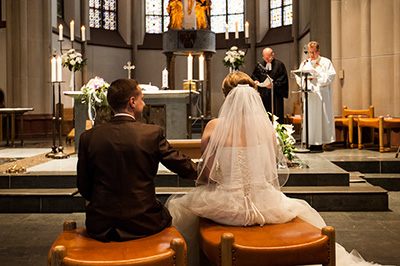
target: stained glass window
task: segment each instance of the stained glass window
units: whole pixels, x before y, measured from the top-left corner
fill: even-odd
[[[239,31],[243,31],[245,22],[244,17],[244,0],[228,0],[230,1],[222,0],[212,0],[211,19],[211,30],[217,33],[221,33],[225,32],[225,25],[228,24],[228,32],[235,32],[236,28],[236,23],[238,21]]]
[[[169,0],[147,0],[146,3],[145,10],[146,8],[146,33],[161,33],[168,30],[169,18],[167,10]]]
[[[117,9],[116,0],[89,0],[89,23],[91,28],[95,28],[109,30],[113,31],[117,29]]]
[[[225,26],[228,22],[230,32],[235,32],[235,24],[238,20],[239,31],[244,31],[244,0],[212,0],[211,17],[210,16],[211,26],[211,30],[217,33],[221,33],[225,32]],[[167,11],[169,0],[146,0],[145,14],[146,18],[146,33],[161,33],[168,30],[169,18]]]
[[[275,28],[283,26],[291,25],[293,22],[292,4],[292,0],[270,0],[270,26],[271,28]]]

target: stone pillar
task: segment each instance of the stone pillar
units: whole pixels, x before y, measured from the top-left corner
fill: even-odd
[[[343,80],[340,79],[340,73],[342,70],[342,22],[341,24],[342,19],[342,15],[341,11],[342,7],[342,3],[341,0],[332,0],[331,5],[331,17],[332,23],[331,21],[332,29],[331,28],[332,36],[332,62],[334,66],[337,73],[335,80],[333,83],[333,91],[334,111],[335,115],[341,115],[343,102],[342,101],[342,86]]]
[[[84,27],[85,25],[86,33],[90,30],[89,21],[89,5],[88,0],[81,0],[80,8],[81,12],[80,17],[81,15],[81,23]],[[82,84],[86,84],[88,82],[87,75],[87,65],[85,65],[82,69],[81,73],[82,83]],[[86,52],[87,50],[87,41],[83,42],[82,41],[81,48],[83,58],[87,58]],[[86,34],[86,41],[88,37],[88,34]]]
[[[371,74],[372,76],[371,61],[371,0],[361,0],[361,10],[360,14],[361,20],[361,30],[360,28],[361,36],[360,44],[361,50],[361,66],[362,64],[361,73],[361,84],[362,91],[361,100],[363,109],[367,109],[371,105],[372,101],[371,97],[372,83]]]
[[[34,113],[49,113],[51,105],[50,67],[51,51],[51,0],[35,1],[21,0],[19,1],[6,1],[7,23],[6,29],[7,43],[7,56],[6,60],[7,64],[7,107],[30,107],[34,101],[36,107]]]
[[[205,92],[206,102],[206,107],[205,116],[209,118],[210,116],[211,118],[211,76],[212,78],[211,69],[211,61],[212,53],[208,52],[205,52],[205,56],[206,76],[206,88]]]
[[[131,10],[131,19],[132,17],[131,26],[131,60],[132,64],[136,66],[137,64],[137,57],[138,49],[137,51],[138,42],[137,29],[139,29],[137,18],[137,12],[139,12],[140,8],[138,8],[139,3],[136,3],[139,1],[131,1],[132,5]],[[136,71],[133,71],[131,76],[132,78],[136,78]]]
[[[393,0],[393,22],[394,54],[394,66],[393,70],[394,78],[394,99],[393,116],[398,117],[400,116],[400,0]]]

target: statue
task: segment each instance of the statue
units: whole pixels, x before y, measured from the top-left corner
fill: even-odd
[[[210,25],[209,21],[211,5],[211,0],[206,0],[202,1],[200,0],[196,0],[195,12],[196,16],[197,25],[197,29],[210,29]]]
[[[170,21],[168,27],[169,30],[175,30],[182,29],[182,21],[184,16],[183,13],[183,5],[181,1],[179,0],[170,0],[167,9],[167,11],[170,17]]]

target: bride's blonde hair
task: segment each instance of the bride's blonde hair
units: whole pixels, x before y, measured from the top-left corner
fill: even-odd
[[[239,71],[235,71],[235,72],[229,74],[224,80],[222,84],[222,91],[225,97],[227,96],[232,89],[238,86],[238,84],[247,84],[254,88],[257,87],[255,83],[248,75],[244,73]]]

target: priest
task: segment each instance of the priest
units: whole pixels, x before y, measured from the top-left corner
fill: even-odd
[[[271,89],[273,89],[273,94],[274,96],[273,101],[274,103],[273,114],[279,117],[278,122],[282,124],[284,119],[284,98],[288,98],[288,79],[286,69],[284,63],[274,58],[274,51],[268,47],[263,50],[263,55],[264,63],[258,63],[253,72],[252,78],[258,86],[258,90],[262,99],[265,108],[267,112],[272,112],[271,103]],[[271,84],[267,84],[266,87],[261,85],[266,79],[270,79]]]
[[[333,82],[336,74],[335,70],[331,61],[327,58],[320,56],[320,48],[318,42],[312,41],[307,45],[309,59],[301,63],[299,69],[312,69],[315,74],[308,78],[307,82],[309,92],[308,95],[308,138],[310,146],[310,150],[316,152],[322,152],[322,145],[334,142],[335,140],[335,126],[331,83]],[[296,80],[299,86],[304,87],[304,81],[300,78],[296,76]],[[305,142],[305,134],[302,134],[302,141]],[[303,129],[306,127],[303,124]]]

